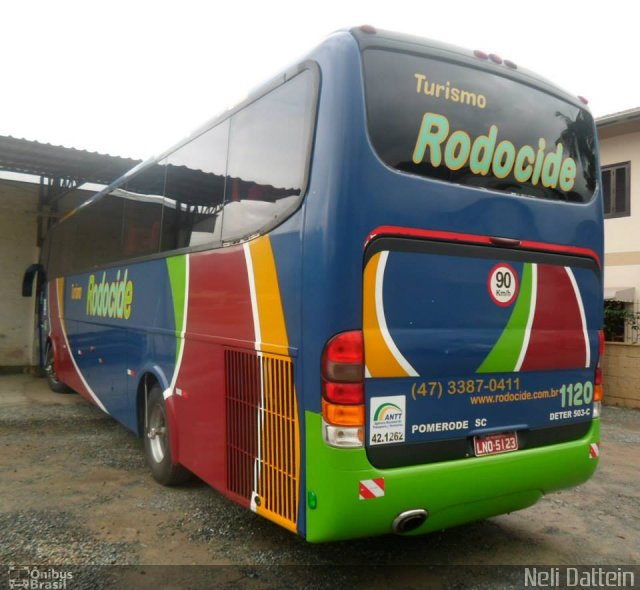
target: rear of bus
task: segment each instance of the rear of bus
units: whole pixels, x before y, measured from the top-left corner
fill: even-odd
[[[306,303],[307,326],[324,335],[320,369],[306,357],[305,374],[320,373],[321,412],[306,412],[306,536],[311,542],[393,532],[419,534],[527,507],[549,492],[582,483],[594,473],[599,456],[599,437],[603,227],[594,121],[584,103],[500,57],[363,28],[340,42],[345,53],[340,64],[319,58],[323,79],[313,175],[318,173],[325,133],[322,118],[338,111],[331,106],[334,80],[352,80],[354,85],[343,97],[349,128],[340,139],[347,173],[328,199],[336,199],[325,254],[331,258],[325,286],[316,281],[313,288],[331,301],[322,308],[314,302]],[[307,224],[316,205],[312,192],[308,197]],[[309,253],[320,237],[309,237]]]

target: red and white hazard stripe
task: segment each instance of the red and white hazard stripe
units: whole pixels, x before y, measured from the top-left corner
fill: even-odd
[[[599,457],[600,453],[600,451],[599,447],[600,443],[599,442],[597,443],[591,443],[590,445],[589,452],[590,458],[594,459]]]
[[[359,500],[366,500],[385,496],[385,483],[384,478],[375,478],[377,479],[363,480],[359,482]]]

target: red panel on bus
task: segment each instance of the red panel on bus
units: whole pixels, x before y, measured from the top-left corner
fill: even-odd
[[[527,352],[521,368],[522,371],[539,370],[562,369],[585,367],[587,356],[587,345],[580,309],[582,303],[577,300],[576,294],[567,270],[564,267],[540,264],[537,269],[538,274],[536,307]]]
[[[49,295],[48,302],[49,306],[50,336],[54,346],[55,358],[55,368],[58,378],[74,390],[91,402],[96,404],[86,389],[75,367],[71,358],[71,351],[67,348],[65,339],[66,327],[64,324],[64,319],[59,318],[65,314],[59,312],[64,309],[64,279],[60,278],[49,283]]]
[[[240,346],[254,346],[255,337],[248,277],[242,245],[231,248],[220,249],[212,252],[190,255],[190,271],[189,316],[187,320],[187,332],[193,336],[191,326],[197,326],[197,332],[201,334],[215,334],[217,338],[227,338],[236,340]]]
[[[228,346],[246,347],[253,351],[255,336],[248,277],[243,249],[239,247],[192,255],[189,261],[189,299],[184,352],[176,388],[181,394],[173,395],[179,431],[179,461],[210,484],[221,490],[226,490],[226,427],[224,349]]]

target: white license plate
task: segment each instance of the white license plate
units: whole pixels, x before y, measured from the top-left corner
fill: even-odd
[[[514,451],[518,449],[518,441],[516,432],[494,434],[483,436],[474,436],[474,450],[476,456],[483,456],[504,453]]]

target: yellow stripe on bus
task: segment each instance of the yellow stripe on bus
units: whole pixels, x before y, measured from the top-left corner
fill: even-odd
[[[259,348],[261,367],[262,397],[260,439],[260,463],[258,491],[261,503],[255,507],[257,513],[296,533],[299,501],[300,446],[297,402],[285,319],[272,245],[268,236],[263,236],[249,243],[255,290],[260,339]]]
[[[253,267],[260,328],[261,350],[266,353],[283,354],[288,354],[288,340],[283,308],[272,247],[268,236],[263,236],[249,243]]]
[[[64,278],[57,278],[56,281],[57,296],[58,312],[59,319],[63,322],[64,318]]]
[[[365,358],[365,363],[368,373],[372,377],[404,377],[408,375],[407,371],[402,367],[385,342],[378,317],[376,305],[376,277],[382,254],[381,252],[373,255],[369,260],[364,270],[363,289],[363,323]]]

